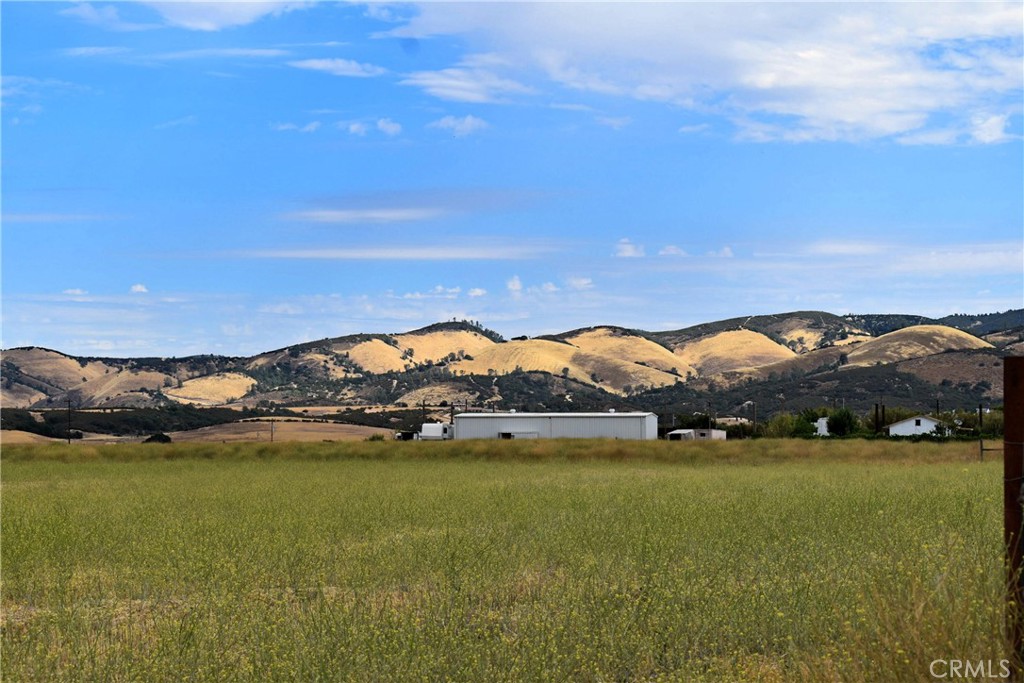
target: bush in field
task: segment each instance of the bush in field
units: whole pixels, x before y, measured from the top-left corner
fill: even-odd
[[[852,411],[844,407],[833,411],[828,417],[827,424],[828,430],[830,435],[842,437],[853,435],[857,430],[859,421]]]

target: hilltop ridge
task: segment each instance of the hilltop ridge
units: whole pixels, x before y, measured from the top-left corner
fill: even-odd
[[[49,348],[25,347],[3,351],[0,403],[4,408],[46,409],[72,402],[81,407],[151,407],[180,403],[206,406],[327,405],[397,405],[427,400],[510,406],[524,403],[547,407],[583,402],[595,407],[624,404],[656,408],[659,401],[704,400],[742,389],[771,403],[770,392],[813,396],[825,384],[830,394],[870,392],[868,378],[888,373],[900,384],[926,396],[939,392],[965,404],[1001,397],[1001,378],[994,370],[1003,356],[1024,353],[1024,309],[985,315],[956,315],[937,320],[908,315],[837,315],[817,310],[733,318],[669,331],[651,332],[601,324],[540,337],[508,339],[474,321],[450,320],[399,333],[362,333],[301,343],[248,357],[203,355],[180,358],[103,358],[70,356]]]

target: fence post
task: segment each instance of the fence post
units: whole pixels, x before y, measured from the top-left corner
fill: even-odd
[[[1022,573],[1022,545],[1020,541],[1022,526],[1022,494],[1024,490],[1024,357],[1005,357],[1004,362],[1004,539],[1007,556],[1008,587],[1007,594],[1007,624],[1015,660],[1014,667],[1024,665],[1024,611],[1021,604],[1024,599],[1024,577]]]

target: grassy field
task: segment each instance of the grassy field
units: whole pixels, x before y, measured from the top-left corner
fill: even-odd
[[[764,441],[708,444],[589,442],[88,445],[4,446],[2,475],[2,672],[4,681],[314,681],[927,681],[932,660],[989,661],[996,676],[1007,653],[1002,633],[1001,463],[978,463],[976,444]]]

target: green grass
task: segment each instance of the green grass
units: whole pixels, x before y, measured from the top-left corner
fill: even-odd
[[[1006,659],[1002,629],[1001,464],[976,462],[976,445],[762,441],[718,444],[587,442],[409,444],[405,443],[4,447],[2,476],[2,665],[4,681],[98,680],[609,681],[920,681],[936,659]]]

